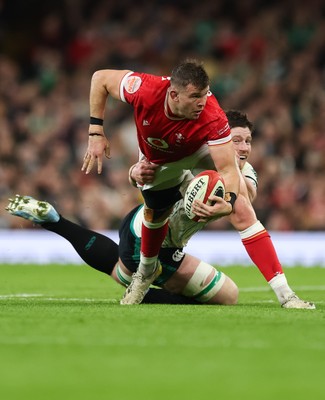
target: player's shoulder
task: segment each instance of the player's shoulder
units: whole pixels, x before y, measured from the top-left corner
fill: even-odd
[[[258,177],[257,173],[254,168],[249,162],[245,162],[244,166],[242,169],[242,173],[245,177],[250,179],[253,183],[256,188],[258,184]]]
[[[246,161],[242,170],[243,173],[251,173],[249,172],[257,174],[253,166],[247,161]]]
[[[170,84],[170,77],[166,76],[161,76],[147,73],[143,72],[135,72],[133,71],[130,75],[130,79],[136,79],[140,81],[144,84],[148,85],[161,86],[165,87],[166,85],[169,86]]]
[[[215,96],[210,92],[208,95],[208,97],[204,111],[201,115],[202,117],[202,125],[204,125],[209,133],[209,135],[212,134],[211,140],[220,139],[220,137],[229,137],[230,141],[230,128],[227,117],[224,111],[219,104]],[[215,144],[213,141],[209,144]]]
[[[130,100],[133,97],[140,99],[141,98],[147,102],[159,99],[160,95],[164,97],[168,86],[170,85],[170,78],[166,76],[160,76],[142,72],[138,72],[132,71],[125,79],[123,83],[123,87],[126,98]]]
[[[206,112],[206,117],[213,121],[215,120],[225,122],[229,122],[225,113],[214,94],[210,91],[208,94],[207,100],[205,108]]]

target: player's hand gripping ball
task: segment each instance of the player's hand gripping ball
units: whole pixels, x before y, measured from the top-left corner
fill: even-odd
[[[192,211],[192,205],[195,199],[199,200],[208,205],[213,205],[213,202],[208,199],[210,195],[214,195],[219,197],[224,198],[225,194],[225,186],[224,181],[222,177],[217,171],[211,170],[207,170],[202,172],[193,178],[188,187],[184,196],[184,204],[185,212],[189,219],[196,221],[199,219]]]

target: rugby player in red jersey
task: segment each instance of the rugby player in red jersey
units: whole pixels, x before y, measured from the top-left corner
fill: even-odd
[[[196,168],[204,168],[205,161],[212,158],[215,167],[226,181],[227,200],[219,199],[214,206],[214,215],[219,216],[229,215],[232,211],[239,191],[240,175],[226,115],[209,89],[209,78],[201,63],[195,60],[187,60],[174,68],[170,77],[153,75],[125,70],[100,70],[95,72],[92,78],[90,92],[90,119],[88,147],[84,159],[82,170],[88,174],[96,162],[98,174],[102,172],[102,158],[104,154],[109,158],[109,143],[104,133],[103,123],[107,99],[109,95],[133,106],[140,154],[140,158],[145,157],[153,166],[155,172],[153,181],[138,185],[141,190],[145,203],[145,216],[142,226],[141,256],[138,269],[126,291],[120,304],[137,304],[141,302],[150,285],[160,273],[160,266],[158,262],[158,254],[168,229],[168,219],[174,205],[181,197],[179,189],[187,171]]]

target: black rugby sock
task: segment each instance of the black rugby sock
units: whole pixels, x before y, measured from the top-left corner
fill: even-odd
[[[151,287],[145,296],[142,302],[142,304],[185,304],[198,305],[202,304],[193,299],[187,297],[179,294],[174,294],[164,289],[152,288]]]
[[[60,216],[60,221],[53,223],[45,223],[41,225],[44,229],[54,232],[68,240],[83,260],[86,263],[93,268],[106,274],[111,275],[113,269],[118,259],[118,245],[111,239],[101,234],[82,227]]]

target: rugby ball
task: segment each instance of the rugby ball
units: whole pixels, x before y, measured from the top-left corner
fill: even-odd
[[[213,205],[213,203],[208,199],[210,195],[218,196],[224,198],[225,192],[225,186],[224,181],[222,177],[217,171],[211,170],[205,170],[199,174],[194,177],[189,184],[185,193],[184,198],[184,206],[185,212],[188,218],[194,221],[200,220],[192,211],[192,207],[194,200],[199,200],[208,205]]]

